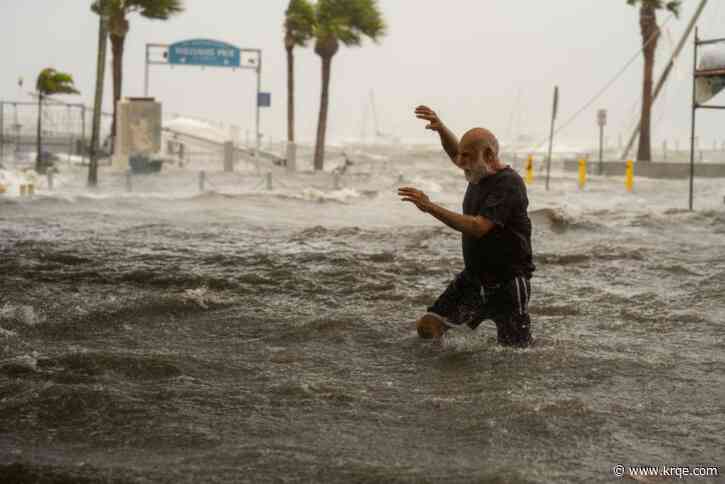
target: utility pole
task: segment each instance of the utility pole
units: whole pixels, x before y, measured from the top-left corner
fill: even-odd
[[[599,175],[602,175],[603,171],[603,152],[604,128],[607,122],[607,109],[599,109],[597,119],[600,130],[599,153]]]
[[[696,80],[698,49],[699,38],[698,37],[698,31],[696,28],[695,32],[693,62],[693,81],[691,115],[691,129],[690,162],[689,193],[689,204],[688,202],[689,211],[693,211],[694,178],[694,168],[696,121],[696,110],[697,106],[696,99]]]
[[[91,135],[89,155],[89,165],[87,185],[90,187],[96,187],[98,182],[98,156],[101,133],[101,125],[102,105],[104,86],[107,43],[108,33],[105,15],[99,15],[99,31],[98,44],[96,82],[92,120]]]
[[[558,110],[559,91],[558,86],[555,86],[553,104],[551,125],[550,132],[549,147],[548,152],[547,163],[546,186],[546,190],[549,191],[550,170],[551,160],[553,145],[553,141],[555,122]]]

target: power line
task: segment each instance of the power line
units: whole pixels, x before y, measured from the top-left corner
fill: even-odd
[[[593,105],[624,73],[639,57],[642,53],[647,45],[658,37],[654,34],[648,40],[625,64],[610,81],[609,81],[588,101],[561,125],[554,130],[554,135],[558,134],[565,129],[585,111]],[[675,16],[672,13],[660,28],[664,28]],[[549,138],[547,138],[537,145],[536,144],[535,150],[537,150],[546,143],[547,143]]]

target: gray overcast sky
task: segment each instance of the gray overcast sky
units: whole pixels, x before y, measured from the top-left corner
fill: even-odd
[[[561,88],[560,120],[566,120],[606,83],[641,46],[637,11],[622,0],[380,0],[380,4],[390,31],[378,45],[368,42],[361,48],[342,48],[333,61],[329,138],[336,141],[360,136],[367,116],[367,133],[372,132],[368,92],[374,90],[381,130],[406,138],[426,138],[420,123],[412,115],[413,107],[422,102],[434,107],[458,133],[476,124],[490,127],[503,139],[523,133],[546,139],[554,84]],[[262,111],[262,131],[277,141],[286,133],[286,66],[282,38],[282,20],[287,0],[185,0],[186,12],[168,22],[152,22],[133,15],[126,45],[124,96],[143,95],[144,44],[153,42],[168,43],[191,38],[215,38],[243,47],[257,47],[264,50],[263,90],[272,91],[273,107]],[[90,0],[0,0],[0,45],[5,45],[0,82],[0,99],[18,98],[17,78],[23,75],[29,88],[40,69],[50,66],[73,73],[85,103],[92,104],[97,40],[97,17],[89,11]],[[253,128],[254,76],[252,71],[154,67],[151,74],[151,94],[164,102],[164,110],[235,123],[244,130]],[[594,145],[597,137],[595,118],[597,108],[609,109],[608,140],[614,144],[620,134],[626,137],[639,113],[642,67],[640,58],[599,101],[561,134],[561,139],[573,144]],[[689,43],[679,65],[654,114],[653,140],[658,145],[664,136],[685,146],[689,137],[692,49]],[[310,48],[297,52],[297,136],[304,141],[314,138],[319,103],[320,60]],[[685,0],[681,18],[670,21],[660,42],[657,69],[659,73],[699,1]],[[699,133],[706,147],[725,140],[725,112],[699,112]],[[725,0],[711,0],[700,22],[702,37],[725,37]],[[105,106],[110,110],[110,51]],[[661,13],[658,20],[664,24],[668,15]],[[715,99],[725,104],[724,94]]]

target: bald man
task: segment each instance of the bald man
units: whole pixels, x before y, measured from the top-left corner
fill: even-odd
[[[439,338],[449,329],[465,325],[475,329],[483,320],[492,319],[496,325],[499,345],[525,347],[532,343],[528,307],[531,290],[530,280],[535,267],[532,260],[531,235],[531,223],[527,213],[528,203],[526,187],[522,179],[510,166],[502,164],[499,158],[499,146],[496,137],[487,129],[475,128],[466,132],[459,142],[455,136],[428,106],[419,106],[415,111],[416,117],[428,121],[426,128],[438,132],[443,147],[453,163],[464,172],[468,185],[463,202],[463,214],[448,210],[432,202],[424,192],[412,187],[401,187],[398,192],[404,202],[410,202],[423,212],[431,215],[453,229],[462,233],[464,270],[459,273],[417,323],[418,334],[424,338]]]

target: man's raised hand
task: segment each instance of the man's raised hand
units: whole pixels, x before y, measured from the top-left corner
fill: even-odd
[[[414,188],[410,187],[402,187],[398,189],[398,194],[401,198],[401,200],[413,203],[420,210],[424,212],[428,212],[432,204],[428,196],[423,192]]]
[[[439,132],[445,126],[438,116],[432,109],[424,105],[420,105],[415,110],[415,114],[418,119],[422,119],[428,121],[429,125],[426,125],[426,129],[428,129]]]

